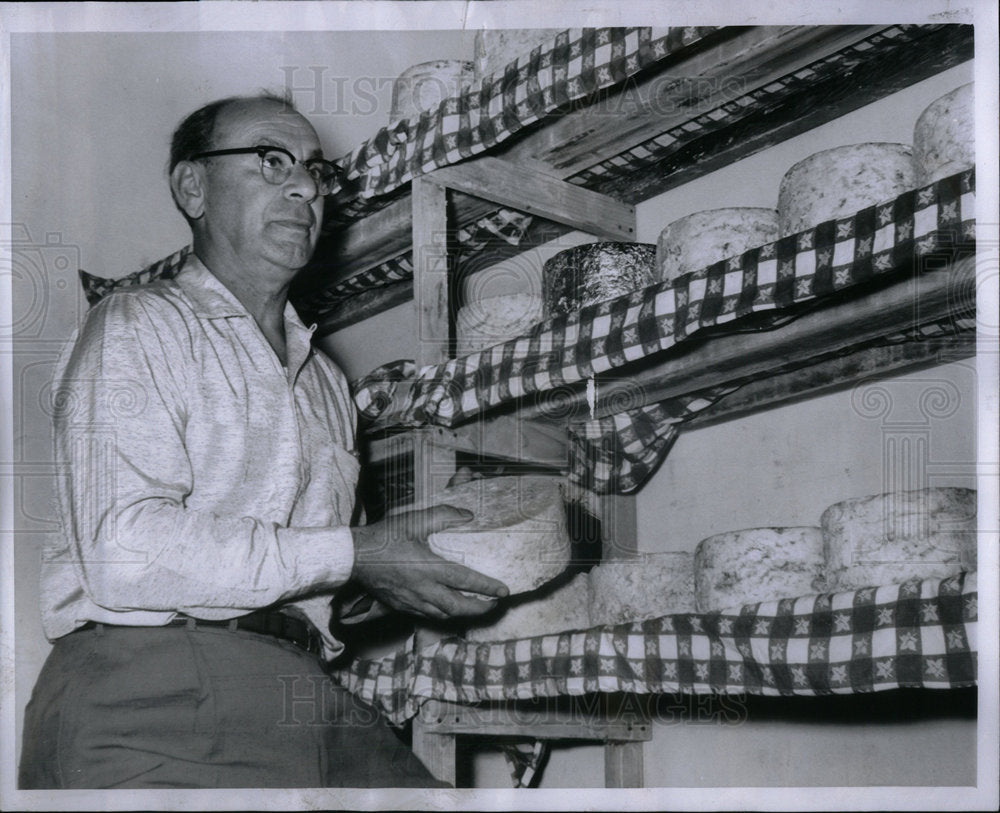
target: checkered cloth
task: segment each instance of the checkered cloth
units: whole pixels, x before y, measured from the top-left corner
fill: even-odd
[[[116,290],[146,284],[162,278],[166,279],[173,278],[181,269],[192,250],[192,246],[188,245],[139,271],[118,279],[109,279],[96,276],[81,269],[79,275],[84,292],[89,304],[93,305],[102,298]]]
[[[480,86],[465,89],[456,97],[443,98],[437,109],[418,118],[390,123],[339,161],[350,200],[337,199],[339,214],[350,216],[355,209],[364,211],[362,200],[390,193],[419,175],[482,153],[562,106],[618,84],[663,59],[697,42],[718,28],[680,27],[654,29],[654,27],[569,29],[506,66],[503,71],[483,78]]]
[[[379,660],[357,660],[333,673],[333,679],[367,702],[377,706],[397,725],[414,716],[427,698],[466,704],[593,693],[803,695],[862,693],[900,688],[948,689],[975,685],[977,678],[977,593],[975,572],[940,580],[926,580],[753,604],[712,614],[680,614],[622,624],[500,642],[469,642],[452,636],[419,651],[408,649]]]
[[[876,280],[938,269],[975,245],[974,170],[968,170],[845,217],[781,239],[687,275],[539,323],[525,335],[472,354],[418,370],[402,395],[384,369],[355,383],[355,400],[362,415],[394,426],[455,425],[500,404],[528,396],[548,414],[559,414],[561,401],[573,386],[670,347],[711,328],[754,314],[794,315],[794,308]],[[571,426],[572,480],[595,490],[625,493],[640,487],[676,438],[677,425],[734,389],[721,388],[665,403],[636,408],[626,382],[619,382],[623,396],[618,414]],[[902,338],[922,336],[917,327]]]
[[[444,100],[425,127],[418,147],[409,123],[391,125],[343,159],[350,179],[335,200],[338,222],[343,226],[385,206],[403,181],[466,157],[467,153],[442,150],[441,143],[469,145],[468,155],[477,154],[486,136],[480,133],[483,111],[489,111],[491,127],[483,131],[497,143],[555,108],[551,103],[586,88],[603,89],[606,76],[627,78],[657,60],[697,43],[716,28],[677,28],[663,32],[653,29],[594,29],[592,41],[584,38],[585,31],[567,31],[506,67],[503,73],[485,81],[481,88],[469,89],[458,100]],[[944,26],[936,25],[894,25],[750,91],[725,98],[717,107],[700,112],[669,130],[566,179],[571,183],[617,196],[616,178],[645,171],[662,171],[662,165],[692,141],[716,133],[762,111],[784,104],[808,87],[838,77],[876,57],[882,57],[911,48],[915,41]],[[344,282],[307,297],[298,305],[316,320],[358,291],[378,287],[412,277],[412,255],[405,253]],[[467,257],[486,246],[491,235],[500,235],[509,242],[520,241],[532,218],[502,210],[458,230],[457,241]],[[593,51],[594,69],[589,74],[587,54],[594,43],[607,42]],[[562,63],[559,56],[567,46],[571,56],[578,50],[582,57]],[[419,158],[401,162],[399,149],[419,153]],[[626,56],[624,68],[614,46],[619,40]],[[629,60],[635,41],[639,41],[637,60]],[[449,111],[470,110],[467,118]],[[609,67],[602,66],[603,55],[610,55]],[[550,99],[543,90],[554,88]]]

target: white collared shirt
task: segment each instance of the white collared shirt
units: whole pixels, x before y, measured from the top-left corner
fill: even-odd
[[[139,626],[163,625],[180,613],[207,619],[227,619],[280,602],[292,602],[308,615],[323,635],[328,658],[343,648],[328,631],[330,597],[352,572],[355,551],[350,530],[359,466],[355,449],[355,411],[343,373],[310,343],[311,334],[288,304],[284,313],[288,362],[286,371],[255,322],[235,296],[192,254],[177,278],[116,292],[93,306],[73,345],[62,354],[55,373],[56,411],[54,421],[59,507],[64,529],[61,540],[45,551],[42,567],[42,612],[46,635],[54,640],[88,621]]]

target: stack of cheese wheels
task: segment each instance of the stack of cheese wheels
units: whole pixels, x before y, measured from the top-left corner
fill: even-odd
[[[471,511],[475,517],[467,523],[431,534],[428,538],[429,547],[438,555],[504,582],[512,595],[534,590],[559,575],[570,562],[571,541],[568,533],[561,478],[542,476],[507,476],[488,479],[477,479],[445,489],[433,498],[433,504],[445,504]]]
[[[851,499],[829,506],[821,517],[824,540],[827,573],[832,589],[854,589],[867,586],[898,583],[911,579],[947,578],[959,572],[976,570],[976,491],[968,488],[930,488],[920,490],[897,492]]]
[[[653,284],[656,276],[656,246],[652,244],[608,242],[599,242],[581,245],[561,251],[548,259],[543,266],[543,295],[545,315],[549,317],[571,313],[586,305],[617,297]]]
[[[693,555],[689,552],[664,552],[660,553],[642,553],[636,558],[608,560],[590,570],[590,626],[608,625],[653,618],[669,614],[695,612]]]
[[[459,309],[456,318],[457,355],[466,355],[522,335],[543,318],[543,304],[541,295],[536,293],[515,293],[486,297],[469,302]]]
[[[755,603],[807,595],[825,589],[823,535],[820,527],[795,527],[755,528],[723,533],[706,538],[698,544],[695,554],[695,587],[696,605],[699,612],[712,612]]]
[[[916,175],[911,146],[897,143],[861,143],[821,151],[795,164],[786,172],[779,186],[778,210],[780,235],[785,236],[814,227],[822,222],[848,216],[868,206],[887,201],[916,186]]]
[[[547,44],[553,40],[561,29],[484,29],[477,31],[474,46],[474,82],[478,86],[484,77],[493,76],[498,79],[510,63],[523,58],[526,62],[534,48]]]
[[[425,112],[434,112],[444,99],[458,96],[470,84],[472,77],[472,62],[458,60],[440,60],[420,63],[409,68],[395,80],[393,87],[390,120],[415,119]]]
[[[974,82],[960,87],[941,97],[928,106],[919,117],[914,128],[914,156],[918,174],[917,181],[920,186],[926,185],[975,165],[975,134]]]
[[[580,573],[567,583],[561,579],[546,585],[532,593],[520,596],[501,605],[502,614],[495,621],[476,624],[467,628],[465,638],[474,641],[502,641],[556,633],[565,631],[586,629],[589,625],[588,598],[588,577],[586,573]]]
[[[778,236],[778,215],[775,209],[756,207],[729,207],[697,212],[671,222],[660,234],[657,245],[656,262],[660,282],[674,282],[680,275],[697,271],[722,260],[737,256],[748,250],[776,240]]]

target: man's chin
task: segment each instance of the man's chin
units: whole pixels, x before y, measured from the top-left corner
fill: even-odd
[[[269,258],[274,264],[286,269],[293,275],[307,265],[315,248],[314,244],[310,241],[282,241],[276,245]]]

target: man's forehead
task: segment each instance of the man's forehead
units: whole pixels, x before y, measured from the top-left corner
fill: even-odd
[[[232,146],[221,142],[244,138],[266,138],[276,140],[280,143],[286,140],[297,142],[305,141],[310,152],[319,150],[319,140],[314,128],[302,115],[280,101],[263,99],[234,102],[223,109],[216,120],[213,136],[216,148]]]

